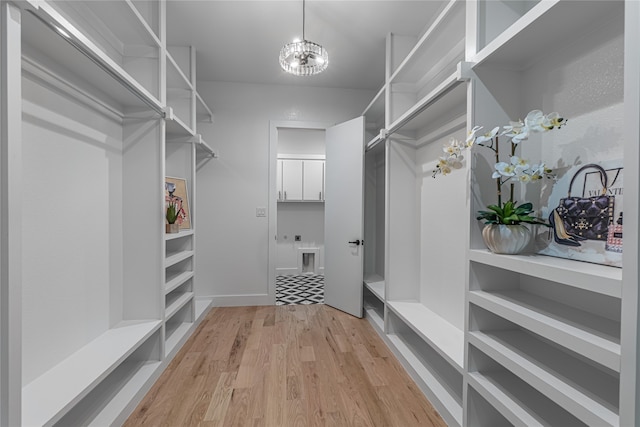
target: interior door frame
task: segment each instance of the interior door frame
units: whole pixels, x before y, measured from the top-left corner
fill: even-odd
[[[268,217],[268,264],[269,268],[268,289],[268,298],[274,306],[276,302],[276,271],[277,249],[277,168],[278,134],[279,129],[299,129],[320,130],[327,131],[325,130],[333,125],[323,122],[301,121],[278,121],[270,120],[269,153],[269,172]]]

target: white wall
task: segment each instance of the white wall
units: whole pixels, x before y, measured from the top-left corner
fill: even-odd
[[[22,351],[23,383],[27,384],[57,363],[88,343],[122,318],[122,300],[111,301],[110,295],[121,295],[123,266],[110,251],[110,247],[123,248],[118,240],[122,234],[120,209],[111,207],[110,200],[122,198],[122,128],[120,124],[100,114],[26,73],[23,79],[23,121],[22,208],[23,212],[22,245]],[[120,219],[114,222],[112,216]]]
[[[268,243],[276,236],[269,236],[267,217],[256,217],[256,207],[268,207],[269,175],[269,120],[339,123],[360,115],[374,95],[373,91],[287,86],[253,85],[218,82],[198,82],[198,91],[215,113],[215,124],[199,124],[199,130],[207,142],[219,151],[220,158],[210,162],[198,171],[197,199],[198,219],[196,291],[198,295],[216,296],[216,305],[267,304],[273,303],[268,298]]]
[[[315,248],[319,250],[315,263],[318,273],[323,273],[324,267],[324,203],[297,203],[278,203],[277,223],[278,235],[276,270],[278,274],[297,274],[300,248]],[[300,235],[302,239],[298,242],[295,241],[295,235]]]
[[[282,128],[278,130],[278,154],[318,155],[325,155],[325,131],[317,129]]]

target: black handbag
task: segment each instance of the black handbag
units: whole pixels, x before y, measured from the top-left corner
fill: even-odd
[[[609,225],[613,222],[615,196],[607,196],[607,184],[608,178],[606,172],[601,166],[594,164],[588,164],[579,169],[571,179],[567,197],[561,199],[559,205],[550,214],[549,220],[554,230],[554,238],[557,243],[572,246],[580,246],[579,240],[590,240],[607,241]],[[575,197],[571,196],[572,187],[577,176],[586,169],[596,169],[599,173],[603,189],[600,195],[591,197]]]

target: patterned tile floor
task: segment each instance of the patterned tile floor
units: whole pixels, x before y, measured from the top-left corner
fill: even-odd
[[[304,275],[278,275],[276,278],[276,305],[307,304],[320,304],[324,303],[324,275],[302,274]]]

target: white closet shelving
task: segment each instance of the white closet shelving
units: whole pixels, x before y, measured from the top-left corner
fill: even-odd
[[[196,120],[212,121],[211,111],[195,91],[193,48],[177,49],[177,62],[168,52],[164,38],[164,1],[42,1],[2,2],[2,26],[3,86],[13,89],[3,94],[2,138],[3,204],[1,216],[12,218],[11,228],[3,225],[3,239],[12,244],[1,251],[3,271],[2,288],[12,290],[2,296],[3,319],[11,319],[11,334],[2,337],[0,378],[7,387],[0,400],[0,425],[119,425],[126,419],[210,306],[210,300],[200,300],[193,286],[195,239],[195,187],[196,160],[200,166],[215,154],[196,132]],[[190,184],[192,229],[165,237],[163,181],[167,173],[183,174]],[[184,51],[189,52],[188,74],[180,69]],[[182,139],[175,150],[165,143]],[[176,99],[167,93],[185,88]]]
[[[166,131],[165,162],[165,176],[182,178],[186,180],[187,188],[187,201],[189,205],[189,228],[182,228],[178,234],[165,234],[165,354],[168,359],[172,358],[192,332],[211,303],[211,299],[197,299],[194,283],[196,267],[195,263],[196,243],[196,200],[197,170],[206,162],[215,156],[214,152],[196,131],[198,121],[212,122],[211,111],[196,92],[195,65],[195,50],[191,47],[168,47],[166,59],[167,65],[167,90],[166,97],[168,112]]]
[[[627,318],[622,315],[622,299],[626,293],[622,269],[538,255],[498,256],[485,250],[480,236],[481,224],[472,221],[470,237],[468,307],[468,382],[467,425],[488,425],[488,420],[502,419],[515,424],[592,425],[619,426],[633,423],[622,414],[634,412],[635,398],[621,391],[621,379],[624,375],[622,323],[637,321],[634,307]],[[563,174],[563,167],[574,162],[586,137],[582,131],[571,128],[588,122],[593,132],[604,127],[612,134],[605,149],[599,149],[584,156],[583,162],[623,158],[626,152],[621,121],[610,121],[611,116],[622,115],[626,106],[623,69],[625,3],[600,1],[579,2],[557,1],[524,2],[515,8],[497,2],[482,1],[468,5],[468,12],[477,18],[476,52],[468,52],[474,71],[472,107],[474,124],[502,124],[525,115],[529,110],[558,111],[570,118],[566,128],[554,135],[545,134],[522,145],[523,156],[542,160]],[[487,187],[485,163],[492,163],[480,156],[474,160],[471,214],[492,201],[492,188]],[[550,52],[544,46],[559,40],[570,49]],[[539,195],[528,189],[526,197],[539,206]],[[587,104],[588,92],[585,86],[601,93]],[[625,205],[638,195],[625,193]],[[562,74],[562,81],[544,78]],[[547,232],[537,237],[544,243]]]
[[[464,284],[465,258],[449,259],[441,244],[447,243],[449,250],[466,252],[466,228],[458,225],[467,223],[468,213],[464,199],[454,197],[465,192],[466,177],[456,177],[452,180],[433,180],[431,174],[445,142],[452,136],[463,140],[466,122],[468,65],[465,61],[465,3],[460,1],[432,2],[433,16],[421,37],[389,35],[387,42],[387,64],[386,83],[364,112],[369,138],[365,160],[365,237],[364,298],[366,315],[449,425],[463,425]],[[438,199],[445,204],[449,201],[456,207],[443,212],[432,208]]]
[[[512,256],[492,254],[484,245],[475,212],[494,201],[495,183],[491,178],[492,160],[477,150],[466,158],[467,168],[432,180],[431,173],[449,137],[465,140],[464,130],[476,125],[491,127],[524,117],[529,110],[557,111],[569,118],[569,124],[559,132],[534,137],[522,146],[524,157],[539,159],[562,174],[573,161],[624,159],[628,186],[624,202],[632,213],[637,202],[637,152],[640,60],[636,49],[640,6],[630,1],[540,1],[505,2],[501,1],[440,2],[424,33],[417,37],[388,35],[386,82],[365,111],[368,139],[366,146],[364,306],[366,315],[449,425],[631,425],[636,424],[637,232],[635,212],[627,229],[625,220],[625,261],[630,264],[623,269],[534,254]],[[528,190],[521,196],[539,206],[541,189]],[[549,234],[539,231],[536,244],[543,244]],[[603,135],[606,145],[595,143],[591,135]],[[585,142],[599,152],[582,152]]]

